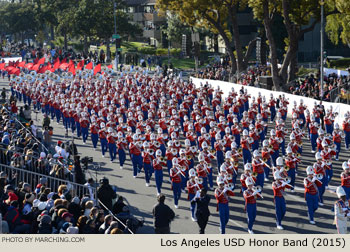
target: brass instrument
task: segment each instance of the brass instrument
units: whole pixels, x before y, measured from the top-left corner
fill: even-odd
[[[186,155],[187,160],[191,160],[192,158],[192,156],[190,155]]]
[[[252,175],[254,177],[255,177],[259,174],[257,172],[253,172]]]
[[[225,184],[225,188],[230,191],[233,191],[234,189],[235,188],[233,183],[227,183],[229,184]]]
[[[175,141],[175,146],[179,146],[180,145],[180,141],[178,140]]]
[[[255,192],[260,193],[262,191],[262,187],[258,185],[259,186],[255,186],[251,189]]]
[[[178,152],[176,148],[172,148],[171,152],[174,156],[177,155],[177,151]]]
[[[151,156],[153,156],[155,152],[153,151],[155,150],[151,149],[148,151]]]
[[[243,152],[242,148],[240,148],[236,151],[241,154]]]
[[[160,157],[159,159],[161,162],[165,162],[165,158],[164,157]]]
[[[269,144],[268,148],[273,149],[273,145],[271,144]]]
[[[216,150],[214,149],[209,152],[213,155],[215,155],[216,154]]]
[[[201,184],[203,183],[203,178],[199,177],[195,177],[195,182],[200,185]]]
[[[238,162],[235,162],[234,165],[235,168],[238,168],[239,164]]]
[[[300,153],[297,153],[296,156],[297,157],[299,158],[300,157]]]
[[[181,166],[181,171],[184,172],[186,172],[187,169],[184,165],[182,168]]]
[[[323,178],[323,174],[317,174],[316,176],[317,180],[321,181]]]
[[[291,182],[291,177],[287,176],[289,177],[284,178],[284,182],[288,184]]]
[[[290,168],[286,165],[284,165],[284,170],[288,172]]]
[[[266,158],[261,159],[264,161],[262,162],[267,162],[269,160]]]
[[[160,143],[157,141],[155,141],[154,145],[157,149],[160,148]]]
[[[233,176],[230,174],[228,174],[224,177],[226,177],[226,181],[227,179],[228,181],[233,179]]]

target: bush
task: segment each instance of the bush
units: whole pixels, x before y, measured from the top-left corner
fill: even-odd
[[[156,49],[152,47],[140,47],[142,48],[138,48],[138,52],[142,54],[149,55],[155,55],[156,53]]]
[[[158,48],[156,51],[156,55],[160,56],[164,56],[168,55],[168,49],[164,48]]]
[[[171,55],[175,57],[179,57],[182,50],[179,48],[172,48],[170,51]]]
[[[330,61],[330,64],[329,64],[331,68],[338,68],[338,69],[340,68],[345,69],[349,67],[350,65],[350,58],[342,58],[344,59],[339,59]]]

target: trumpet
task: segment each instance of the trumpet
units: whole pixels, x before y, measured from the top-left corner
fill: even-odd
[[[287,176],[289,177],[284,178],[284,182],[288,184],[291,182],[291,177]]]
[[[213,149],[209,152],[213,155],[217,154],[216,153],[216,150],[214,149]]]
[[[160,157],[159,159],[161,162],[165,162],[165,158],[164,157]]]
[[[160,148],[160,143],[157,141],[155,141],[154,145],[157,149]]]
[[[187,160],[191,160],[192,158],[192,156],[190,155],[186,155]]]
[[[229,184],[225,184],[225,188],[230,191],[233,191],[234,189],[235,188],[233,183],[227,183]]]
[[[273,149],[273,145],[271,144],[269,144],[268,148]]]
[[[176,156],[178,151],[176,150],[178,149],[174,148],[171,150],[171,153],[175,156]]]
[[[257,172],[253,172],[252,175],[254,177],[256,177],[258,175]]]
[[[266,158],[261,159],[264,161],[262,162],[267,162],[269,160]]]
[[[155,150],[151,149],[148,151],[151,156],[153,156],[155,152],[153,151]]]
[[[178,140],[175,141],[175,146],[180,146],[180,141]]]
[[[255,186],[251,189],[255,192],[260,193],[262,190],[262,188],[259,184],[258,186]]]
[[[197,185],[198,183],[200,186],[203,182],[203,178],[199,177],[195,177],[195,181]]]
[[[316,177],[318,181],[319,179],[319,181],[323,179],[323,174],[317,174]]]
[[[236,151],[241,154],[243,152],[242,148],[240,148]]]
[[[233,179],[233,176],[231,174],[227,174],[225,177],[227,181],[228,179],[228,181]]]
[[[284,170],[288,172],[290,168],[286,165],[284,165]]]
[[[234,167],[237,168],[238,168],[239,164],[238,162],[234,162]]]

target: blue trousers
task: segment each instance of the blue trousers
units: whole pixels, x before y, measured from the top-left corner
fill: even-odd
[[[272,162],[275,167],[276,165],[276,160],[279,156],[279,149],[277,150],[275,150],[275,152],[271,154]]]
[[[252,230],[253,226],[256,216],[257,213],[256,204],[247,204],[247,205],[246,209],[247,213],[248,229],[251,230]]]
[[[294,188],[295,184],[295,179],[296,169],[289,169],[287,173],[288,173],[288,175],[291,179],[290,186],[291,184]]]
[[[84,144],[85,142],[86,144],[86,141],[88,137],[88,129],[90,128],[86,127],[81,127],[81,131]]]
[[[343,186],[343,188],[346,194],[346,198],[347,200],[350,199],[350,187],[347,187]]]
[[[142,168],[142,164],[143,162],[142,157],[141,155],[137,155],[131,154],[131,156],[133,167],[133,176],[137,176],[138,172],[140,172]]]
[[[98,134],[92,134],[91,132],[91,138],[93,145],[94,148],[97,148],[98,138]]]
[[[181,175],[181,189],[184,190],[185,190],[185,189],[187,185],[188,177],[189,177],[188,170],[187,170],[184,172],[185,176]]]
[[[61,115],[61,111],[59,109],[55,109],[55,114],[57,122],[58,124],[60,121]]]
[[[225,228],[229,220],[229,208],[228,203],[219,203],[218,205],[220,220],[220,226],[221,234],[225,234]]]
[[[331,169],[327,169],[325,170],[326,172],[326,179],[327,177],[326,181],[326,185],[324,186],[328,186],[333,176],[333,170],[331,165]]]
[[[76,122],[77,136],[78,137],[82,136],[81,135],[81,130],[80,123],[78,122]]]
[[[234,134],[235,140],[237,146],[240,146],[240,134]]]
[[[101,147],[102,155],[105,155],[105,153],[107,150],[107,142],[106,138],[100,138]]]
[[[316,141],[318,137],[318,134],[310,134],[310,139],[313,152],[314,151],[316,151],[317,144]]]
[[[249,163],[251,163],[252,160],[250,151],[248,149],[244,149],[243,147],[242,151],[244,164]]]
[[[211,189],[212,187],[213,189],[213,172],[211,167],[210,170],[210,171],[207,176],[208,176],[208,183]]]
[[[68,130],[70,127],[70,118],[68,117],[63,117],[63,123],[66,130]]]
[[[350,131],[344,131],[345,135],[345,142],[346,148],[349,148],[350,142]]]
[[[280,146],[282,153],[282,155],[286,155],[285,146],[285,140],[284,138],[282,144],[281,142],[279,146]]]
[[[114,143],[108,143],[109,152],[111,161],[114,161],[112,160],[116,159],[116,144]]]
[[[192,218],[196,218],[195,217],[196,203],[194,202],[192,202],[192,200],[195,196],[195,194],[193,194],[189,193],[188,197],[189,196],[190,205],[191,215]]]
[[[271,121],[274,121],[274,119],[276,115],[276,110],[275,106],[271,106],[270,108],[271,116]]]
[[[170,175],[170,170],[172,167],[172,160],[167,160],[167,166],[169,177]]]
[[[318,186],[319,196],[319,200],[322,204],[323,202],[323,195],[325,191],[326,181],[327,180],[326,176],[324,176],[321,181],[322,183],[322,184],[319,188]]]
[[[75,121],[73,117],[70,117],[70,127],[73,134],[74,132],[76,127],[75,126]]]
[[[269,168],[265,166],[264,167],[265,178],[268,178],[270,173],[270,168]],[[271,167],[271,159],[272,158],[268,159],[266,163]]]
[[[265,139],[265,134],[264,129],[263,129],[259,136],[260,136],[260,140],[262,144]]]
[[[329,125],[325,124],[326,132],[327,133],[332,134],[333,130],[333,125]]]
[[[275,208],[276,212],[276,220],[278,225],[282,225],[281,224],[286,212],[286,205],[284,197],[274,197]]]
[[[176,183],[172,182],[172,187],[174,200],[174,204],[177,205],[178,205],[178,202],[181,196],[181,183]]]
[[[257,140],[253,142],[252,147],[252,151],[257,150],[259,147],[259,140]]]
[[[335,142],[334,143],[336,146],[336,159],[340,158],[339,157],[339,155],[341,148],[341,143]]]
[[[126,158],[126,154],[124,150],[122,149],[118,149],[118,154],[120,166],[123,166],[125,162]]]
[[[256,184],[257,185],[258,185],[262,187],[263,189],[264,183],[264,173],[258,173],[256,179],[257,177]]]
[[[150,182],[151,175],[152,177],[153,168],[151,164],[143,163],[144,170],[145,174],[145,178],[147,184],[148,183]]]
[[[224,156],[223,151],[217,151],[216,154],[217,158],[217,162],[218,170],[219,171],[221,166],[224,162]]]
[[[157,191],[159,193],[161,193],[161,189],[163,181],[163,170],[155,170],[154,173],[155,175],[155,179]]]
[[[309,220],[312,221],[314,220],[314,213],[318,208],[318,203],[319,199],[318,194],[314,195],[312,195],[308,193],[306,193],[305,198],[306,196],[306,201],[308,209]]]

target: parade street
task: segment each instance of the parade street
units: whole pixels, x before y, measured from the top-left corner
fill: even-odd
[[[257,215],[253,231],[258,234],[305,234],[310,233],[317,234],[328,233],[333,234],[337,232],[333,223],[334,219],[333,205],[337,198],[334,190],[340,183],[341,163],[349,159],[349,153],[343,146],[338,161],[334,161],[333,165],[334,175],[330,187],[324,194],[324,206],[318,208],[315,215],[316,226],[309,224],[307,213],[307,207],[305,202],[303,180],[306,176],[305,169],[307,165],[312,165],[315,161],[314,155],[311,151],[310,140],[303,138],[303,152],[298,170],[295,192],[291,193],[287,190],[285,197],[287,208],[286,216],[283,221],[284,230],[277,230],[276,225],[275,211],[273,199],[273,192],[271,187],[272,179],[271,172],[269,182],[265,181],[262,200],[257,200]],[[99,180],[104,177],[108,178],[111,185],[117,186],[117,194],[123,196],[130,205],[131,213],[138,218],[144,218],[145,222],[143,227],[139,229],[137,233],[154,233],[153,224],[152,208],[156,203],[156,189],[153,176],[149,187],[145,186],[144,172],[134,179],[129,156],[123,170],[120,169],[117,161],[111,163],[108,157],[102,158],[99,146],[94,152],[89,135],[88,143],[84,145],[81,139],[75,139],[80,157],[88,156],[93,157],[94,165],[90,165],[85,173],[86,179],[90,177]],[[172,190],[171,192],[168,172],[165,173],[162,191],[167,197],[165,203],[173,209],[176,215],[175,219],[171,224],[171,233],[192,234],[198,233],[198,226],[191,219],[187,194],[182,192],[178,210],[174,208]],[[231,197],[229,202],[230,214],[229,222],[225,232],[229,234],[240,233],[247,233],[247,219],[244,210],[244,200],[240,191],[240,184],[238,180],[235,190],[235,196]],[[212,191],[208,191],[211,198],[210,209],[211,215],[205,232],[210,234],[219,233],[219,215],[216,209],[216,201]],[[64,126],[52,120],[51,124],[54,128],[53,142],[71,140],[72,136],[70,131],[66,139]],[[36,114],[32,112],[32,118],[37,126],[41,128],[43,116],[41,113]],[[8,82],[2,79],[0,89],[4,87],[9,90]],[[214,178],[216,179],[217,170],[216,163],[212,162]],[[240,161],[239,176],[242,172],[242,161]],[[98,171],[93,167],[102,166]],[[289,118],[287,126],[290,127]]]

